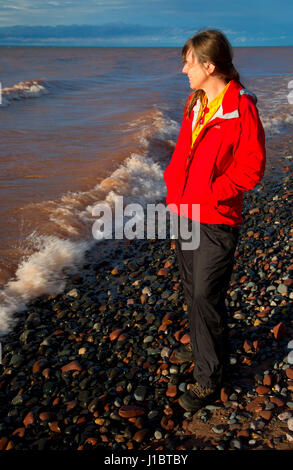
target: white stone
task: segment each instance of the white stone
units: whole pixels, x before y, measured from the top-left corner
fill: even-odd
[[[278,419],[281,421],[287,421],[291,418],[292,414],[292,413],[288,411],[284,411],[286,412],[281,413],[278,415]]]
[[[170,348],[166,347],[164,347],[161,352],[161,356],[162,358],[167,357],[169,357],[171,352]]]
[[[148,294],[146,295],[151,296],[151,290],[147,287],[145,287],[144,289],[143,287],[142,294]]]
[[[77,289],[72,289],[71,291],[67,292],[67,295],[72,297],[76,297],[75,298],[79,296],[79,293]]]
[[[293,419],[292,417],[288,419],[287,424],[289,430],[292,431],[293,431]]]

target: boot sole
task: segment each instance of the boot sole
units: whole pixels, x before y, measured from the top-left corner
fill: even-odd
[[[182,395],[180,398],[179,396],[178,402],[181,407],[186,411],[195,413],[206,406],[206,405],[214,403],[218,398],[217,396],[217,392],[214,393],[205,399],[202,400],[202,403],[199,404],[198,407],[191,407],[187,405],[186,405],[181,401]]]
[[[194,407],[192,408],[187,406],[183,403],[181,401],[179,397],[178,401],[179,405],[186,411],[189,412],[193,412],[195,413],[205,406],[206,406],[207,403],[204,403],[198,406],[199,407]]]

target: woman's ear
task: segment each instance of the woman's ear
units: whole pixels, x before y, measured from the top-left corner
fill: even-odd
[[[209,62],[205,62],[204,65],[205,68],[209,76],[210,75],[213,73],[214,73],[215,69],[215,65],[214,64]]]

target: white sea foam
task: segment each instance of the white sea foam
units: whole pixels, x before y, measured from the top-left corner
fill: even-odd
[[[278,116],[274,117],[266,116],[262,117],[262,122],[266,135],[269,137],[280,134],[289,133],[290,133],[290,128],[293,124],[293,116],[289,114],[287,114],[281,117]]]
[[[34,98],[44,94],[48,94],[49,92],[43,84],[43,79],[38,79],[34,80],[30,80],[21,82],[11,87],[7,87],[2,89],[0,105],[5,107],[11,104],[11,102],[20,100],[28,98]]]
[[[37,236],[35,234],[29,238],[34,238],[34,243],[36,251],[26,259],[23,259],[19,265],[14,277],[4,287],[0,295],[1,300],[0,315],[0,335],[7,333],[13,327],[15,320],[14,313],[19,312],[25,309],[28,301],[43,295],[53,295],[62,292],[65,286],[65,272],[69,269],[72,274],[78,267],[82,263],[86,250],[90,248],[93,242],[73,242],[69,240],[63,240],[54,236]]]

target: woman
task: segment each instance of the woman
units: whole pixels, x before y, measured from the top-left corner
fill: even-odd
[[[179,399],[179,403],[186,411],[195,411],[216,398],[222,384],[224,367],[227,362],[227,314],[224,302],[233,267],[234,255],[242,222],[242,201],[244,192],[253,188],[263,178],[266,156],[264,131],[257,111],[255,95],[244,88],[240,82],[239,75],[232,62],[232,48],[224,34],[217,30],[201,31],[186,42],[182,50],[184,66],[182,72],[188,76],[192,91],[185,107],[181,129],[171,161],[163,174],[167,187],[167,203],[172,211],[179,215],[179,222],[186,216],[191,227],[193,222],[200,223],[200,246],[193,250],[183,249],[180,232],[175,246],[189,317],[191,342],[188,349],[180,348],[174,352],[176,358],[182,361],[195,360],[194,374],[195,382]],[[191,207],[200,203],[200,217]]]

